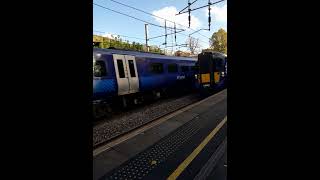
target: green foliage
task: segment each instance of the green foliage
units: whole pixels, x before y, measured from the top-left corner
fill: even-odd
[[[123,41],[119,36],[114,39],[112,39],[105,37],[94,35],[93,36],[93,42],[100,42],[98,46],[100,48],[112,48],[128,50],[142,51],[146,51],[145,45],[135,42],[130,43],[129,41]],[[158,53],[164,53],[161,49],[157,47],[152,46],[149,48],[149,52]]]
[[[218,32],[213,33],[213,34],[210,40],[210,45],[211,45],[210,49],[212,49],[212,50],[226,54],[227,54],[227,32],[223,29],[222,28],[217,31]]]

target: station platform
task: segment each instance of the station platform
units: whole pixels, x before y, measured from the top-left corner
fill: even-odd
[[[227,163],[227,88],[201,101],[186,107],[161,119],[158,124],[146,128],[133,135],[125,137],[117,142],[110,143],[103,147],[93,153],[93,180],[118,179],[191,179],[213,179],[222,180],[226,179]]]

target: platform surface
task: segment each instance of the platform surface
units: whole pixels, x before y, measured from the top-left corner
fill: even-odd
[[[227,91],[226,89],[197,103],[170,117],[160,124],[149,129],[125,141],[97,154],[93,158],[93,180],[112,179],[219,179],[226,179],[226,163],[227,119]]]

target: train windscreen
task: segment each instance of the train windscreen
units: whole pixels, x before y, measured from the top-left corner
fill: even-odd
[[[210,55],[206,54],[203,54],[199,55],[199,73],[203,74],[205,73],[209,73],[210,71],[211,60]]]

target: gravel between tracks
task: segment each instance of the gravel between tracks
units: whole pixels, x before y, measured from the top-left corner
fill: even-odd
[[[171,99],[167,101],[157,102],[139,110],[131,112],[126,113],[122,116],[113,118],[105,122],[95,126],[93,129],[93,146],[103,143],[113,138],[145,124],[149,122],[162,116],[175,111],[187,105],[191,104],[200,100],[200,97],[194,94],[190,94],[192,95],[188,95],[175,99]]]

